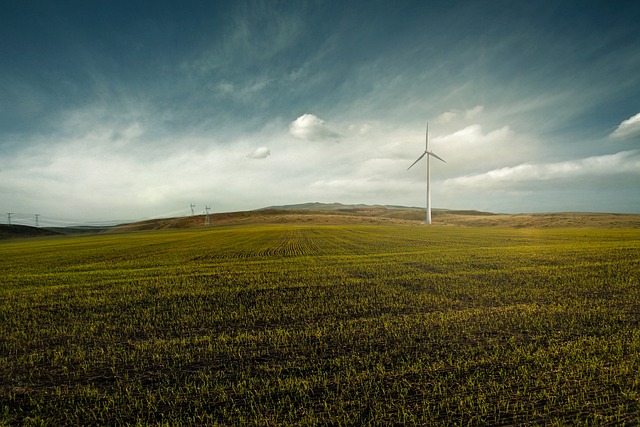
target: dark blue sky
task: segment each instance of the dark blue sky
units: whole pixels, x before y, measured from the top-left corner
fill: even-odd
[[[267,205],[313,201],[421,205],[424,201],[424,170],[404,170],[420,152],[426,122],[430,121],[432,148],[449,162],[432,170],[434,206],[511,212],[569,210],[640,212],[640,29],[640,5],[631,1],[467,1],[298,1],[169,2],[3,1],[0,10],[0,209],[27,217],[36,211],[51,218],[86,219],[139,218],[186,211],[190,202],[213,205],[215,210],[250,209]]]

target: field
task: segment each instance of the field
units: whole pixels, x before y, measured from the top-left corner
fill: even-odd
[[[0,242],[0,425],[502,425],[529,424],[637,425],[640,421],[640,229],[520,229],[431,226],[265,224],[194,229],[13,240]]]

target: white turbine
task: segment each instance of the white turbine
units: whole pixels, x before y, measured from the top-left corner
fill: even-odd
[[[430,181],[430,157],[432,156],[436,158],[441,161],[446,163],[445,161],[434,153],[428,150],[428,124],[427,122],[426,135],[426,143],[425,150],[420,157],[406,170],[408,170],[421,160],[423,157],[427,156],[426,164],[427,178],[426,201],[426,219],[425,224],[430,225],[431,223],[431,204]]]

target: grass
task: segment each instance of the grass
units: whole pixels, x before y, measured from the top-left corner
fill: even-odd
[[[640,414],[640,229],[486,229],[443,227],[263,225],[192,231],[171,231],[8,241],[0,244],[0,425],[488,425],[540,424],[637,425]]]

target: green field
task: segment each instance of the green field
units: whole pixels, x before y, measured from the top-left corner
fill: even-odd
[[[636,425],[640,422],[640,229],[482,229],[461,227],[266,225],[183,231],[171,231],[20,240],[0,242],[0,425],[474,425],[553,424]]]

